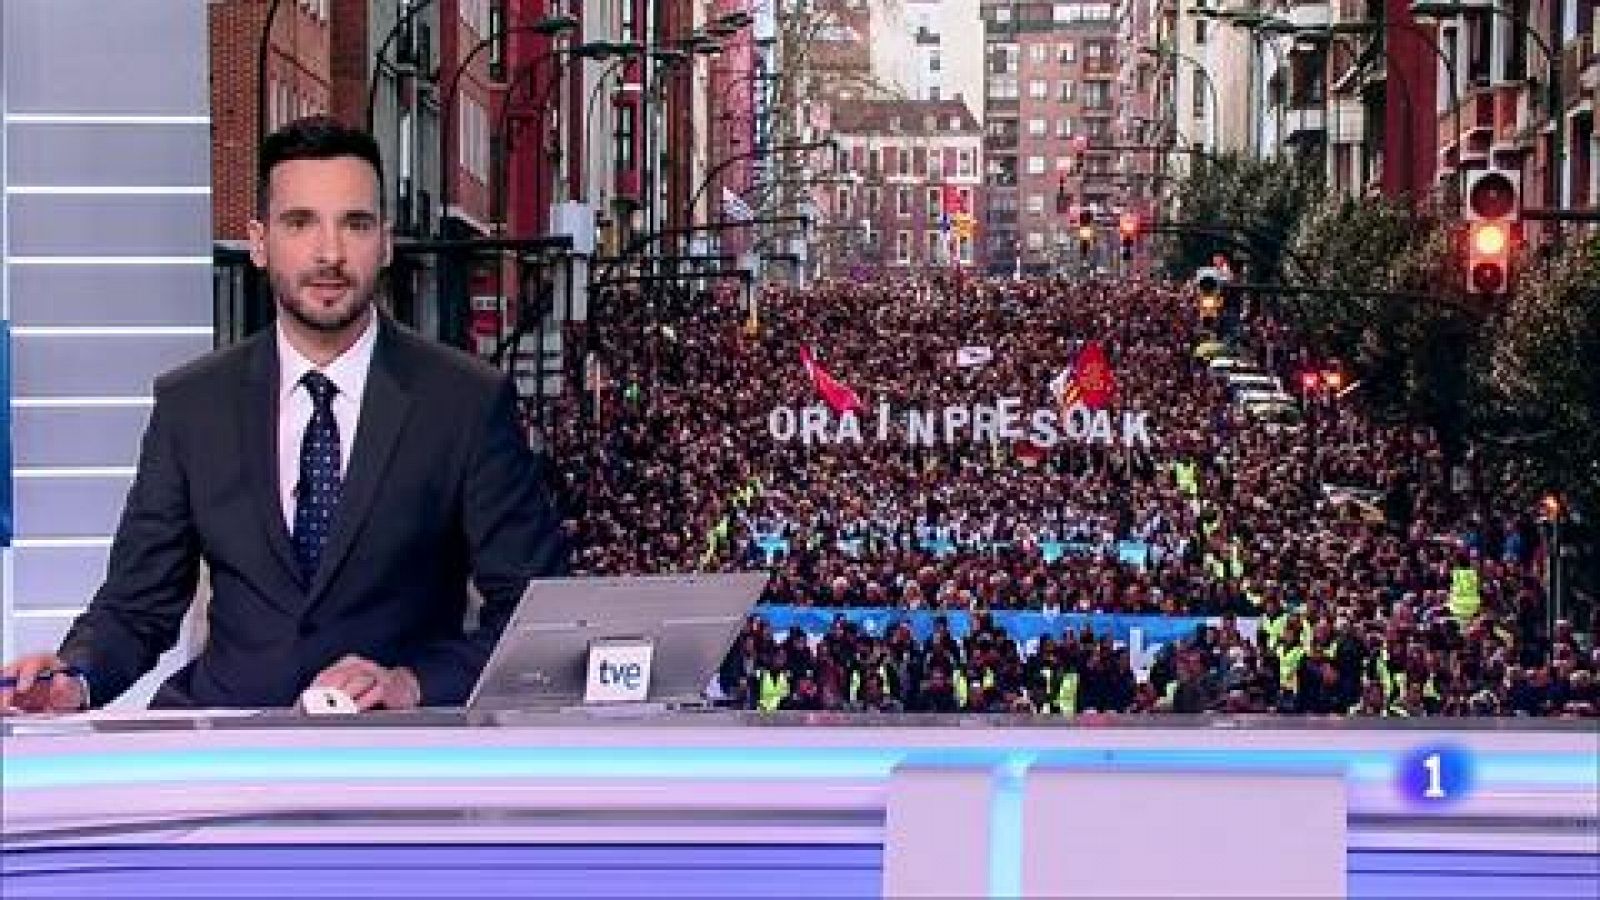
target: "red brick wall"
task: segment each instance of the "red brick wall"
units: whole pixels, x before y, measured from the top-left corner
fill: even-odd
[[[271,0],[223,0],[208,7],[212,132],[213,236],[220,240],[243,240],[246,235],[246,224],[254,214],[258,135],[258,59],[260,35]],[[277,14],[268,64],[269,82],[280,81],[292,87],[294,94],[319,110],[329,108],[328,49],[328,24],[306,14],[295,0],[282,0]]]
[[[364,125],[369,75],[368,61],[374,48],[369,48],[369,0],[332,0],[331,15],[333,26],[330,42],[330,60],[329,65],[332,99],[329,111],[334,117],[347,124]]]

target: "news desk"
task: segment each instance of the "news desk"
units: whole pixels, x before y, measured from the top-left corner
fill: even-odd
[[[427,712],[316,719],[278,712],[8,720],[2,725],[4,897],[446,896],[779,897],[1077,895],[1600,897],[1600,736],[1591,722],[1362,723],[1216,717],[1057,721],[982,717],[762,715],[720,711],[617,715],[577,711],[557,714]]]

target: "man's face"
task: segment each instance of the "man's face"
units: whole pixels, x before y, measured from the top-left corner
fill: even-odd
[[[267,272],[280,310],[300,326],[315,332],[339,332],[362,320],[372,305],[378,273],[390,261],[391,232],[381,216],[378,179],[370,164],[356,157],[338,157],[330,159],[288,161],[273,168],[269,181],[265,221],[249,223],[252,261]]]

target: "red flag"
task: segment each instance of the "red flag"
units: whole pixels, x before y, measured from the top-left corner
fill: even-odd
[[[814,358],[809,347],[802,346],[800,351],[802,364],[814,387],[822,399],[835,413],[841,415],[846,411],[862,409],[862,403],[855,391],[838,381],[823,368]]]
[[[942,202],[943,212],[953,215],[966,212],[965,205],[956,186],[947,184],[942,186]]]
[[[1071,374],[1059,393],[1060,406],[1065,410],[1079,403],[1092,410],[1104,409],[1109,404],[1116,390],[1116,380],[1111,370],[1103,347],[1099,341],[1088,341],[1079,352],[1071,369]]]

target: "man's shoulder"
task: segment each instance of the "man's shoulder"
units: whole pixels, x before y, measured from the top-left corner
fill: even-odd
[[[266,328],[237,343],[219,348],[158,375],[155,380],[155,390],[158,397],[177,397],[214,392],[228,388],[246,371],[255,353],[260,351],[262,342],[272,340],[272,329]]]
[[[431,393],[441,391],[459,397],[464,392],[492,395],[499,390],[506,380],[505,374],[477,357],[451,346],[426,338],[404,325],[385,319],[381,336],[398,369],[413,385]]]

